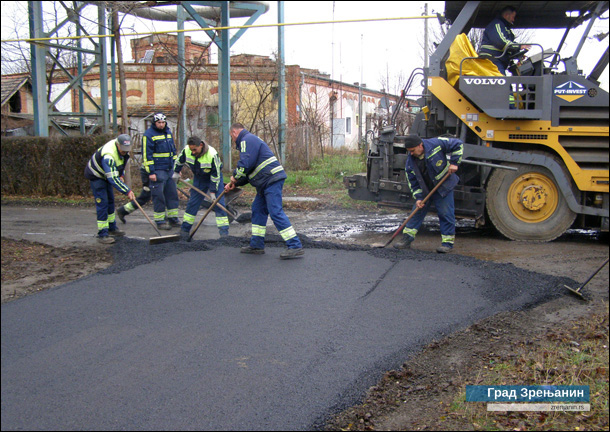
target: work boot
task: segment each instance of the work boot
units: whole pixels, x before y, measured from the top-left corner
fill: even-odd
[[[413,237],[407,234],[403,234],[403,238],[398,242],[394,244],[394,248],[401,249],[409,249],[414,239]]]
[[[115,243],[115,239],[109,236],[104,236],[102,237],[97,237],[97,242],[99,243],[106,244],[110,244]]]
[[[169,223],[170,227],[181,227],[181,224],[178,218],[171,218],[170,220],[169,218]]]
[[[186,230],[181,230],[180,232],[180,236],[181,240],[187,241],[190,235],[190,231]]]
[[[123,206],[122,205],[119,209],[118,207],[117,213],[116,211],[117,216],[122,223],[125,224],[126,222],[125,215],[126,217],[129,213],[125,210]]]
[[[229,232],[228,229],[220,229],[219,232],[220,237],[227,237],[229,236]]]
[[[453,250],[453,245],[449,243],[442,243],[441,246],[436,249],[437,253],[446,253],[451,252],[452,248]]]
[[[115,237],[121,237],[125,235],[125,232],[121,230],[118,227],[114,230],[109,230],[109,235]]]
[[[167,223],[159,223],[161,224],[157,224],[157,228],[160,230],[171,230],[171,226]]]
[[[300,257],[304,255],[304,251],[303,248],[286,248],[285,250],[281,252],[280,257],[280,259],[289,259],[296,258]]]
[[[258,248],[253,248],[250,246],[245,246],[240,249],[241,254],[242,253],[249,254],[264,254],[266,250]]]

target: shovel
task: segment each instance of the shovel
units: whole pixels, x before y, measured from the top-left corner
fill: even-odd
[[[609,258],[607,258],[595,272],[582,284],[577,289],[573,289],[571,288],[566,285],[564,285],[569,291],[584,300],[586,300],[585,299],[581,293],[582,288],[589,283],[598,272],[609,262]]]
[[[178,234],[162,236],[155,223],[149,218],[140,205],[135,199],[134,201],[139,209],[144,215],[148,221],[159,235],[159,237],[153,237],[149,239],[149,244],[153,245],[154,244],[158,244],[162,243],[180,241],[180,235]]]
[[[211,211],[217,204],[226,192],[226,190],[223,190],[221,194],[212,202],[210,206],[204,214],[203,216],[196,226],[192,229],[191,230],[188,237],[187,242],[190,242],[192,238],[204,220]]]
[[[178,182],[179,181],[190,187],[194,190],[202,195],[209,200],[212,201],[211,196],[207,194],[193,185],[182,180],[183,179],[178,179]],[[237,220],[238,216],[239,215],[229,210],[220,204],[217,204],[217,206],[228,214],[235,220]]]
[[[389,240],[384,244],[380,243],[376,243],[371,246],[377,248],[384,248],[388,246],[394,239],[404,228],[410,219],[416,214],[419,209],[417,206],[412,213],[407,217],[401,225],[395,232]],[[429,193],[422,201],[422,204],[425,204],[429,199],[449,176],[452,174],[448,172]]]

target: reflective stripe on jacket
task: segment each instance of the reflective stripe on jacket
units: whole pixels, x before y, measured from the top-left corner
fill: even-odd
[[[217,193],[222,173],[222,163],[216,149],[215,149],[208,145],[208,149],[206,153],[196,158],[193,155],[189,147],[187,145],[181,152],[176,161],[175,172],[180,173],[180,172],[185,164],[190,168],[194,176],[204,179],[210,179],[211,183],[210,192]]]
[[[143,137],[142,154],[143,162],[143,166],[149,175],[155,174],[155,170],[172,170],[174,166],[174,162],[176,158],[176,150],[173,138],[170,129],[166,126],[164,130],[159,130],[154,125],[147,129]]]
[[[515,40],[515,36],[510,27],[510,23],[501,17],[495,19],[485,28],[482,39],[479,54],[482,57],[499,57],[507,46],[513,44]],[[508,48],[505,54],[497,60],[508,66],[510,55],[514,54],[519,51],[519,47],[516,44],[515,46]]]
[[[241,131],[236,140],[236,146],[240,153],[240,157],[233,175],[236,180],[238,185],[242,185],[249,183],[256,188],[268,186],[267,185],[287,178],[285,171],[267,144],[257,136],[244,129]]]
[[[456,138],[443,138],[423,139],[424,153],[424,157],[426,161],[427,173],[429,177],[435,185],[445,176],[449,168],[449,164],[460,165],[463,153],[463,145],[462,141]],[[407,175],[408,184],[414,199],[421,200],[425,198],[429,192],[421,173],[413,156],[409,155],[407,159],[405,170]],[[446,196],[455,186],[459,182],[459,177],[454,173],[436,190],[442,197]],[[450,161],[448,163],[447,156],[449,156]]]
[[[131,190],[121,179],[124,173],[127,162],[129,158],[129,154],[122,156],[118,151],[115,138],[99,148],[90,159],[85,169],[85,177],[90,180],[103,179],[109,182],[119,191],[125,195]]]

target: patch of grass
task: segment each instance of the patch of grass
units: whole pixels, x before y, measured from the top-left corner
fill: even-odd
[[[448,415],[464,417],[475,430],[608,430],[608,398],[609,394],[608,377],[608,348],[609,344],[608,327],[608,312],[604,314],[591,316],[575,321],[568,331],[550,332],[531,344],[518,346],[513,355],[496,364],[482,366],[477,383],[463,383],[459,396],[450,405]],[[466,384],[490,385],[589,385],[591,412],[487,412],[487,403],[466,403],[464,397]]]
[[[343,183],[343,177],[365,171],[365,165],[361,153],[345,153],[343,154],[337,154],[327,155],[323,158],[318,158],[311,163],[309,170],[295,171],[287,171],[288,178],[285,185],[289,187],[301,187],[307,189],[323,191],[328,189],[335,190],[345,190]]]

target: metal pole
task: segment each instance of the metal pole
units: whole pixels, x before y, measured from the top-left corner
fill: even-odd
[[[220,89],[219,108],[219,112],[221,119],[221,140],[223,152],[223,165],[225,170],[230,171],[231,167],[231,143],[230,130],[231,116],[230,97],[231,93],[230,84],[230,46],[229,29],[223,29],[220,36],[221,40],[219,57],[220,69],[221,74],[219,83]],[[221,4],[221,27],[229,27],[229,2],[224,0]]]
[[[82,76],[83,68],[82,60],[83,62],[82,53],[80,50],[77,53],[77,67],[78,75],[82,77],[78,81],[79,88],[78,89],[78,101],[79,107],[78,111],[80,115],[79,120],[80,131],[81,135],[86,135],[85,118],[83,117],[84,109],[84,97],[82,87],[83,89],[83,80]],[[80,13],[77,16],[77,36],[81,36],[80,19]],[[77,47],[82,49],[82,43],[81,39],[77,39]]]
[[[286,89],[284,47],[284,26],[280,25],[278,28],[278,51],[279,73],[279,96],[278,117],[279,130],[278,137],[280,157],[281,164],[285,164],[286,154],[286,99]],[[278,1],[278,23],[281,24],[284,22],[284,1]]]
[[[605,2],[598,2],[596,9],[592,17],[589,21],[586,29],[582,36],[580,41],[573,55],[573,59],[577,59],[584,44],[596,19],[599,15],[604,3]]]
[[[363,111],[362,107],[363,93],[362,89],[363,85],[363,34],[361,34],[361,78],[359,84],[359,92],[358,115],[358,125],[357,123],[358,131],[358,150],[362,143],[362,117]]]
[[[40,44],[33,43],[30,50],[31,54],[31,64],[33,83],[32,87],[33,95],[34,123],[34,129],[35,135],[45,137],[49,136],[49,130],[48,107],[46,93],[47,82],[46,71],[46,48]],[[42,1],[28,1],[30,33],[30,38],[40,38],[44,37],[42,18]]]
[[[100,80],[101,114],[101,124],[103,133],[109,133],[109,118],[108,95],[108,80],[107,69],[108,71],[106,48],[106,37],[100,37],[99,40],[100,59],[99,64]],[[98,35],[106,35],[106,25],[105,10],[103,6],[99,4],[98,9]]]
[[[117,93],[116,84],[116,63],[115,56],[117,49],[117,39],[114,35],[111,39],[111,47],[110,51],[111,57],[111,86],[112,114],[113,133],[117,134],[118,128],[118,109],[116,93]],[[113,11],[113,12],[109,18],[109,28],[114,32],[118,27],[116,20],[119,14]],[[126,109],[126,107],[122,107],[122,109]],[[100,72],[100,79],[101,77],[101,70]]]
[[[428,51],[428,18],[424,19],[424,68],[428,68],[429,64],[428,63],[428,56],[429,58]],[[425,3],[424,8],[424,16],[428,16],[428,3]]]
[[[185,35],[183,31],[179,31],[177,36],[178,48],[178,86],[179,102],[182,106],[182,108],[179,112],[180,117],[178,120],[179,129],[178,130],[178,153],[186,146],[186,119],[187,101],[185,88],[186,82],[186,78],[185,43]],[[185,13],[184,9],[181,5],[177,5],[177,26],[178,30],[184,30]]]

